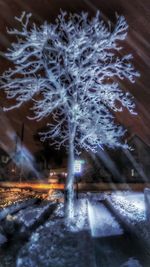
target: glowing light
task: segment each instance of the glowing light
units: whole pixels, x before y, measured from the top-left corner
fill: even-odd
[[[14,169],[13,167],[11,170],[12,173],[15,173],[16,171],[15,167]]]
[[[82,169],[82,165],[84,162],[84,160],[75,160],[74,167],[74,173],[81,173]]]
[[[131,169],[131,176],[134,177],[135,176],[135,172],[134,169]]]
[[[36,189],[34,190],[39,189],[44,190],[53,189],[57,189],[64,190],[64,184],[54,183],[50,184],[38,183],[26,183],[10,182],[0,182],[0,186],[3,187],[15,188],[13,187],[25,189],[25,188]]]

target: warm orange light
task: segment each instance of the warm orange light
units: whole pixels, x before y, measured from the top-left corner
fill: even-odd
[[[0,182],[0,186],[5,187],[13,187],[22,188],[26,189],[24,188],[39,189],[44,190],[55,189],[64,190],[64,184],[54,183],[49,184],[43,183],[27,183],[11,182]]]

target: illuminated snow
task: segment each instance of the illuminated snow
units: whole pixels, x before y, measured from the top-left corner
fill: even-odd
[[[137,259],[133,258],[128,258],[130,259],[119,267],[142,267],[142,266]]]
[[[112,199],[113,203],[121,213],[125,213],[127,216],[129,218],[135,221],[143,221],[146,219],[145,214],[145,210],[144,195],[143,193],[127,192],[119,192],[121,193],[116,193],[112,194],[111,201]]]
[[[69,229],[73,232],[85,231],[88,227],[87,214],[88,210],[87,212],[87,200],[85,199],[78,199],[80,200],[76,200],[74,205],[75,207],[74,206],[75,211],[74,212],[74,216],[71,227],[69,225]]]
[[[109,206],[110,204],[117,211],[115,211],[118,215],[135,235],[144,243],[146,248],[149,250],[150,248],[150,231],[149,222],[146,218],[146,214],[144,200],[144,194],[142,193],[137,193],[130,191],[131,192],[127,192],[113,193],[111,197],[108,197]]]

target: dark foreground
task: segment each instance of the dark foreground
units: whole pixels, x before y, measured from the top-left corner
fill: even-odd
[[[59,193],[50,192],[49,196],[45,193],[37,193],[33,191],[24,190],[24,192],[14,191],[10,191],[0,192],[0,226],[0,233],[4,235],[7,239],[0,249],[0,267],[150,267],[150,256],[145,248],[143,243],[138,240],[130,233],[120,223],[112,212],[108,210],[104,203],[100,201],[88,201],[88,197],[84,194],[76,203],[76,221],[69,229],[66,225],[64,218],[63,196]],[[7,207],[12,207],[7,214],[1,213]]]

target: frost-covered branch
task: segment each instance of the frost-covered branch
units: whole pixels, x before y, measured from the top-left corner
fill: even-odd
[[[125,55],[120,55],[120,50],[122,49],[121,42],[126,38],[128,26],[124,16],[116,16],[116,26],[113,28],[110,23],[106,24],[101,18],[99,11],[94,18],[90,20],[87,13],[75,14],[68,14],[62,10],[54,25],[46,22],[38,28],[35,24],[30,24],[30,20],[31,14],[22,13],[21,17],[15,19],[21,24],[22,30],[12,29],[7,32],[17,36],[17,40],[5,54],[8,59],[13,62],[15,67],[5,72],[2,76],[1,88],[5,90],[7,97],[16,99],[16,104],[4,109],[6,110],[21,106],[25,102],[29,100],[33,100],[33,119],[40,120],[50,115],[52,123],[50,123],[47,131],[43,133],[43,140],[50,138],[59,150],[61,145],[68,146],[72,139],[75,145],[74,149],[78,152],[82,148],[89,150],[96,151],[97,147],[109,146],[110,147],[127,146],[122,143],[121,138],[124,134],[124,129],[120,126],[116,125],[113,113],[122,111],[125,106],[133,115],[135,112],[135,107],[132,96],[121,89],[119,80],[126,79],[133,83],[139,74],[134,68],[131,62],[133,57],[129,54]]]

